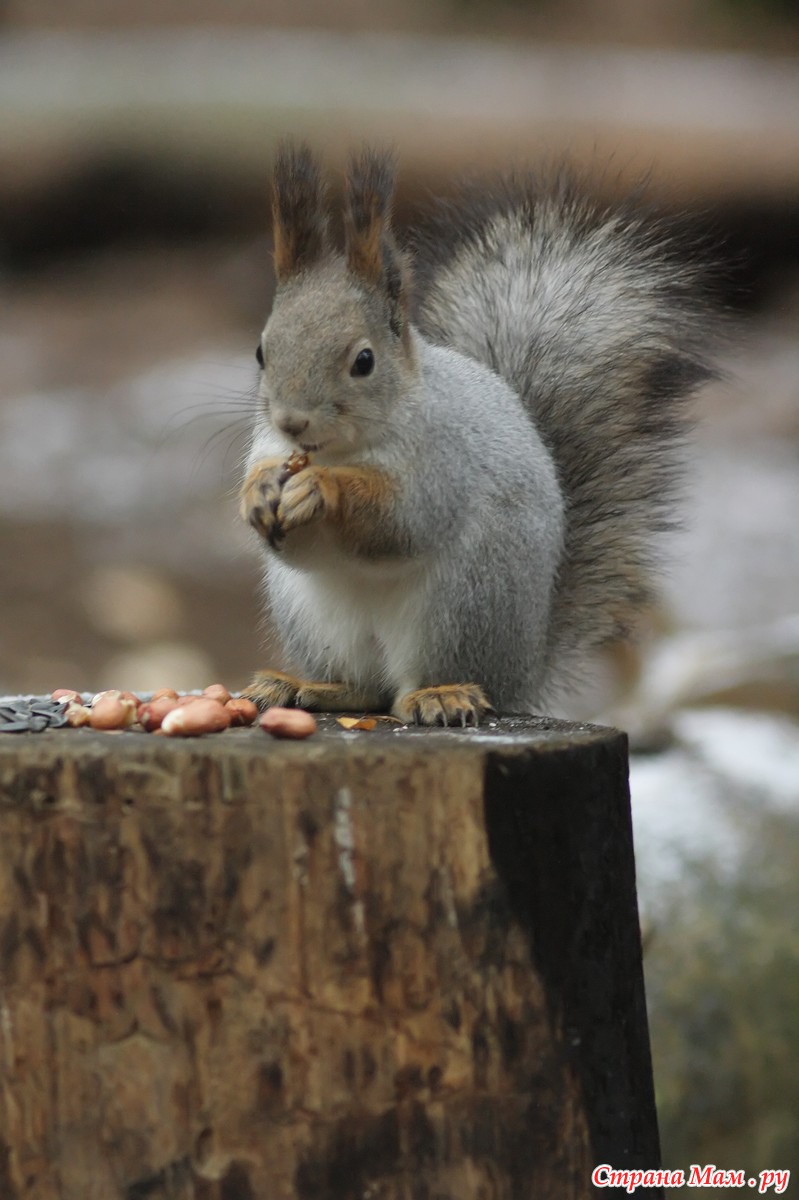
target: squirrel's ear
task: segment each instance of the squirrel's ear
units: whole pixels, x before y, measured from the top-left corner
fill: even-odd
[[[384,293],[388,302],[391,328],[400,337],[405,334],[407,326],[407,307],[406,264],[394,241],[390,222],[395,170],[391,153],[380,153],[366,148],[351,158],[345,212],[346,255],[349,269],[361,282]]]
[[[325,203],[326,194],[318,161],[306,144],[295,145],[284,141],[278,147],[274,166],[272,207],[275,267],[278,283],[282,283],[296,273],[318,262],[328,251],[328,220]]]

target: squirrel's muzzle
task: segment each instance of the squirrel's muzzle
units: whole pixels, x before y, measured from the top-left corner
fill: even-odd
[[[308,427],[310,423],[309,419],[300,415],[292,414],[276,414],[273,418],[276,427],[282,432],[292,438],[298,438]]]

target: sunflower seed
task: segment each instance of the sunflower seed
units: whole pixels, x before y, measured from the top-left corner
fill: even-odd
[[[0,732],[16,733],[26,731],[41,732],[48,728],[61,726],[66,723],[63,709],[55,702],[46,697],[34,697],[11,700],[7,697],[0,708]]]

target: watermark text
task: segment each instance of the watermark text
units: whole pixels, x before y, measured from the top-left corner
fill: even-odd
[[[595,1168],[592,1174],[592,1183],[599,1188],[624,1188],[630,1195],[640,1188],[658,1187],[675,1189],[687,1186],[699,1188],[748,1188],[761,1195],[772,1191],[775,1196],[786,1193],[790,1178],[790,1170],[765,1169],[754,1175],[749,1175],[743,1170],[727,1170],[719,1168],[714,1164],[701,1165],[692,1164],[687,1173],[683,1170],[650,1169],[616,1169],[608,1164],[601,1164]]]

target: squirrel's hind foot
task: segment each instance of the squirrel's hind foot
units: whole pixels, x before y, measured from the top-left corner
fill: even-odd
[[[463,727],[479,725],[481,718],[494,712],[481,687],[476,684],[462,684],[422,688],[397,697],[392,707],[392,714],[407,724],[417,724],[431,726],[444,726],[459,725]]]
[[[317,712],[344,712],[385,711],[385,698],[379,697],[345,681],[321,682],[309,681],[275,670],[258,671],[249,686],[242,691],[243,696],[253,701],[261,711],[274,706],[285,707],[295,707]]]
[[[277,671],[259,671],[254,676],[250,684],[242,690],[242,696],[254,702],[261,711],[273,706],[286,707],[293,707],[297,705],[297,695],[302,686],[302,681],[290,675]]]

